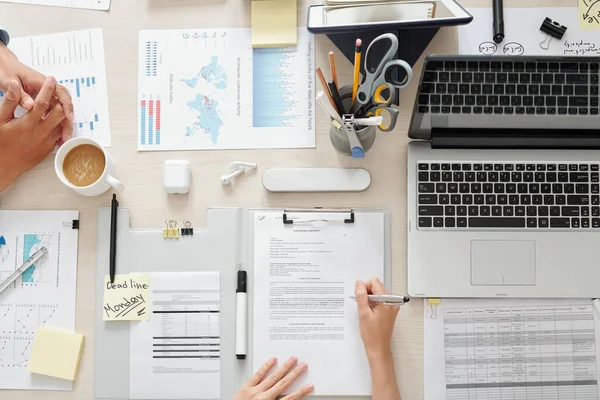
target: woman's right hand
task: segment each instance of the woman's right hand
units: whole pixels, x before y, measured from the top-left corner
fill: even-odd
[[[381,281],[377,278],[373,278],[367,282],[357,281],[355,287],[355,296],[358,308],[360,332],[367,356],[370,361],[374,359],[380,359],[384,357],[391,357],[391,349],[390,345],[396,317],[399,311],[399,306],[387,305],[379,303],[371,304],[368,299],[368,294],[385,295],[390,294]]]

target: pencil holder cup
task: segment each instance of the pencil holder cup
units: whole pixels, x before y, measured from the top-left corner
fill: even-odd
[[[342,126],[338,131],[337,127],[332,124],[330,128],[330,139],[335,149],[345,155],[352,156],[351,146],[345,130]],[[373,146],[376,136],[376,126],[370,126],[362,127],[358,126],[356,130],[357,135],[364,149],[365,153]],[[352,86],[348,85],[340,88],[339,93],[345,110],[350,110],[352,103]]]

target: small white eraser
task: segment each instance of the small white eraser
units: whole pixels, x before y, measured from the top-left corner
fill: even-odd
[[[190,163],[185,160],[167,160],[164,164],[164,180],[163,182],[165,190],[167,194],[185,194],[189,192],[191,180],[191,172]]]

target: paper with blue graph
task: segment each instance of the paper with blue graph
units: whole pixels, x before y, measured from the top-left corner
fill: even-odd
[[[312,36],[303,28],[298,30],[298,45],[293,47],[251,49],[251,29],[182,30],[141,31],[139,41],[138,128],[138,151],[264,148],[309,148],[315,146],[314,116],[314,45]]]
[[[73,382],[40,375],[33,375],[27,371],[36,330],[41,326],[73,331],[75,326],[78,231],[72,227],[73,221],[78,219],[78,211],[8,211],[0,210],[0,282],[7,278],[32,255],[44,246],[49,253],[25,271],[19,279],[0,295],[0,389],[53,390],[71,390]]]
[[[58,83],[66,87],[72,96],[75,114],[73,135],[92,138],[104,146],[110,146],[111,142],[103,38],[102,29],[92,29],[10,39],[10,48],[16,54],[20,61],[46,75],[51,75],[56,77]]]

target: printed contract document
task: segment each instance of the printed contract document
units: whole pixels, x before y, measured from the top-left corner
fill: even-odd
[[[345,216],[319,213],[304,215],[293,224],[283,224],[282,212],[257,212],[255,217],[254,280],[254,371],[272,357],[277,357],[280,365],[291,356],[297,356],[300,362],[306,362],[310,368],[289,391],[308,383],[314,384],[314,395],[329,396],[361,395],[366,396],[371,394],[370,372],[359,332],[357,306],[352,298],[356,280],[368,280],[374,277],[384,279],[385,221],[383,213],[357,213],[354,223],[344,223]],[[301,222],[312,219],[328,221]]]

